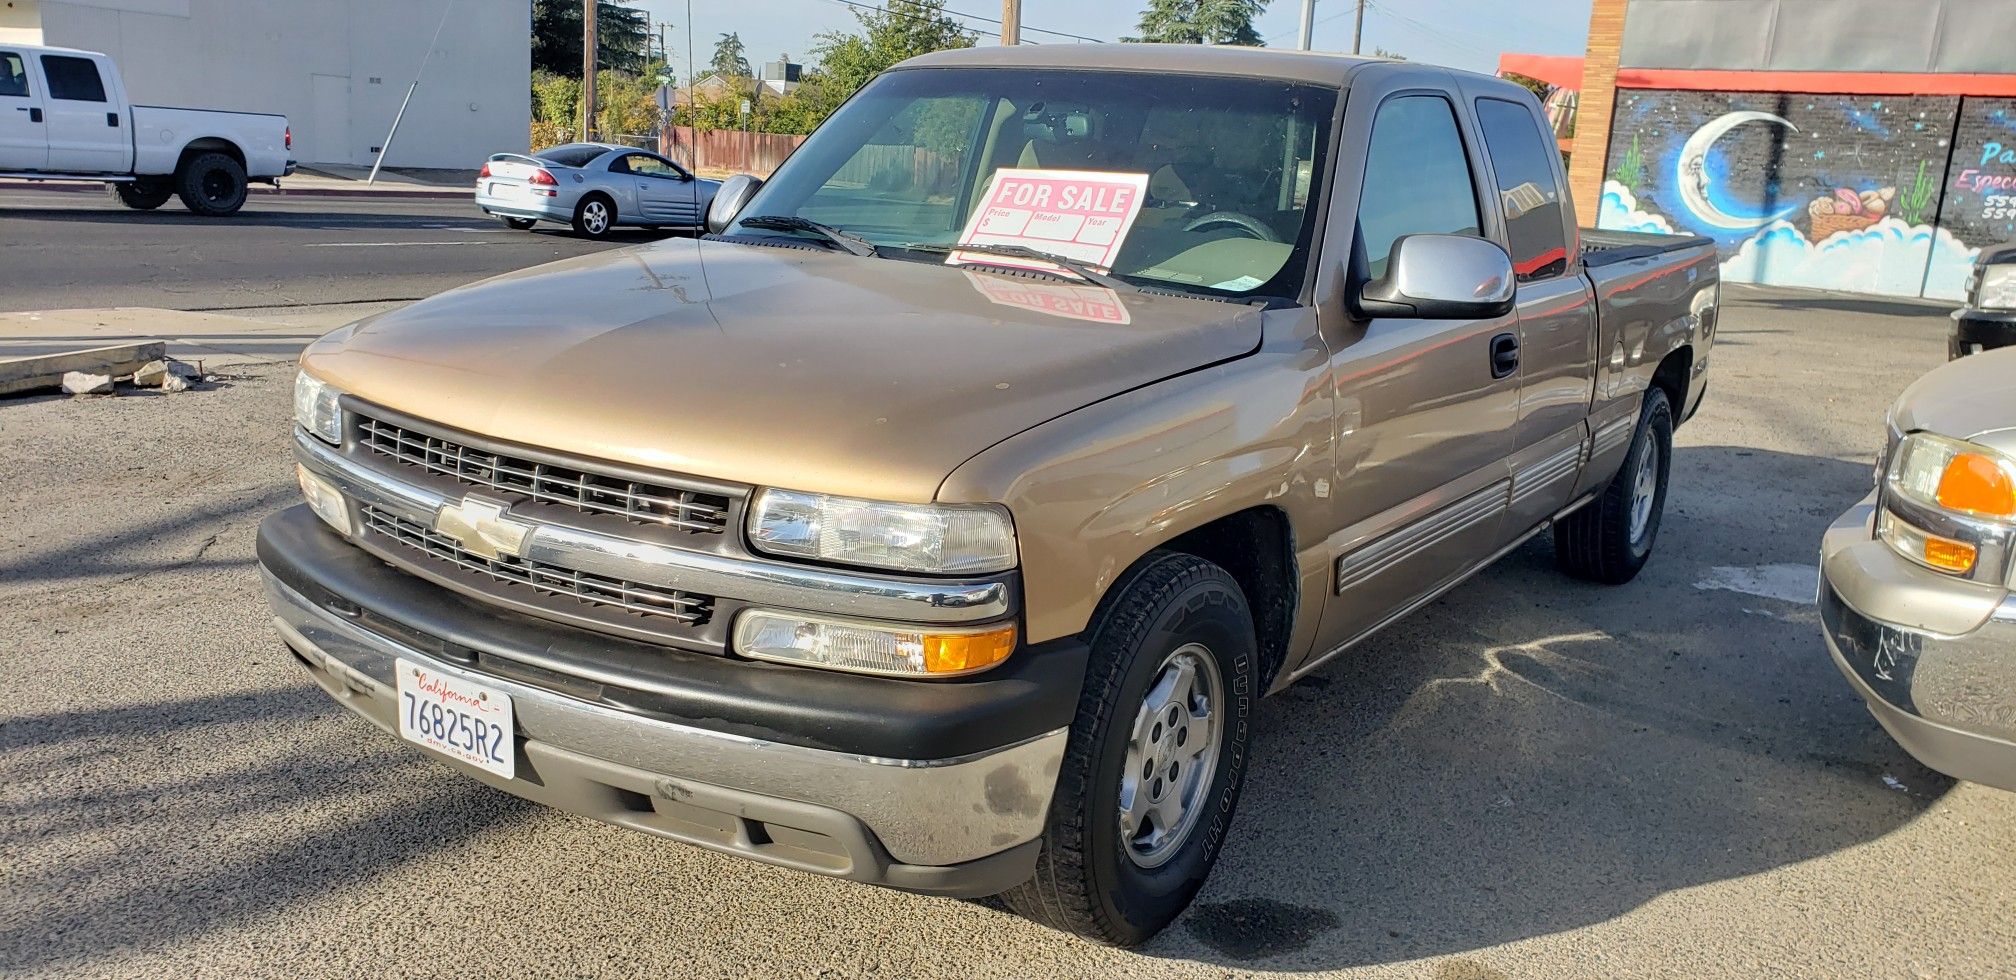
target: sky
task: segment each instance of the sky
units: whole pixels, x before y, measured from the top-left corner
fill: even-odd
[[[1379,46],[1412,60],[1486,72],[1494,71],[1501,52],[1578,55],[1584,53],[1590,0],[1367,0],[1363,49],[1368,54]],[[704,66],[720,33],[738,32],[754,65],[788,53],[801,62],[809,59],[813,36],[827,30],[851,30],[856,24],[849,0],[691,0],[694,57]],[[1144,0],[1024,0],[1022,16],[1025,41],[1075,43],[1044,30],[1112,41],[1134,32]],[[1317,0],[1312,48],[1349,52],[1356,0]],[[641,0],[636,4],[656,21],[670,21],[671,60],[685,81],[687,0]],[[1271,47],[1295,46],[1302,0],[1273,0],[1255,27]],[[1000,14],[1001,0],[950,0],[947,9],[975,16],[962,22],[984,32],[996,31]],[[983,33],[979,43],[996,43],[992,33]],[[851,0],[872,6],[880,0]]]

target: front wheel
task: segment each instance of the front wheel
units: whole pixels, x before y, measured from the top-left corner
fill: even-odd
[[[1554,533],[1557,566],[1573,577],[1617,586],[1631,581],[1648,561],[1662,520],[1671,456],[1673,412],[1664,391],[1654,387],[1646,393],[1639,420],[1622,466],[1598,498],[1556,523]]]
[[[583,238],[598,239],[606,237],[615,223],[616,215],[613,204],[605,197],[598,195],[589,195],[577,205],[572,223],[575,233]]]
[[[125,207],[138,210],[154,210],[165,204],[175,193],[166,181],[137,180],[129,182],[115,182],[107,185],[110,197]]]
[[[188,210],[200,215],[213,217],[230,215],[239,210],[246,201],[249,188],[245,168],[225,153],[201,153],[186,160],[175,176],[177,195]]]
[[[1158,552],[1129,576],[1094,620],[1087,680],[1071,730],[1033,879],[1001,896],[1011,908],[1032,920],[1106,944],[1131,945],[1146,941],[1173,921],[1190,904],[1214,865],[1239,797],[1249,748],[1251,709],[1259,687],[1257,645],[1249,606],[1237,582],[1219,566],[1191,555]]]

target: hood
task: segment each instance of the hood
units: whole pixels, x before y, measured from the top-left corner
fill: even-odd
[[[313,374],[360,398],[445,425],[501,440],[676,473],[753,484],[910,502],[929,501],[952,469],[1001,439],[1111,395],[1256,350],[1261,316],[1251,307],[1176,297],[1118,294],[1105,289],[899,260],[714,241],[679,240],[578,258],[474,284],[344,328],[309,346],[302,363]]]
[[[2016,377],[2016,348],[2001,348],[1961,358],[1927,373],[1908,387],[1899,398],[1892,412],[1893,423],[1903,432],[1924,431],[1974,441],[2016,456],[2016,388],[2009,380]]]

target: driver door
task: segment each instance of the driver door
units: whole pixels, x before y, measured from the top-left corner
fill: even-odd
[[[629,170],[636,182],[636,195],[641,213],[648,223],[681,226],[695,226],[701,223],[695,194],[697,183],[690,175],[669,160],[649,154],[639,153],[628,157]]]

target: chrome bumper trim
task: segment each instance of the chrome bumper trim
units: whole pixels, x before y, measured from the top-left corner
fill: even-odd
[[[627,581],[775,607],[920,624],[975,623],[1007,617],[1016,601],[1009,576],[974,580],[922,580],[870,575],[750,558],[735,558],[669,547],[553,524],[539,524],[525,539],[522,558]],[[350,502],[367,503],[431,527],[439,509],[460,501],[356,463],[297,427],[294,431],[297,460],[336,486]]]
[[[509,694],[520,733],[529,740],[599,760],[667,776],[835,809],[862,821],[897,862],[939,867],[977,860],[1037,838],[1042,831],[1063,755],[1068,730],[1059,729],[985,753],[944,759],[890,759],[814,749],[655,720],[583,702],[448,663],[331,615],[262,569],[262,577],[278,630],[297,653],[341,678],[348,692],[338,701],[370,719],[377,708],[389,718],[396,705],[393,671],[400,657]]]

